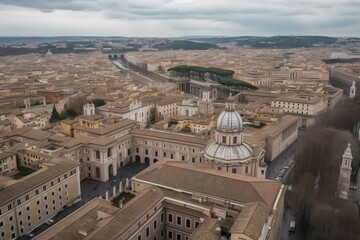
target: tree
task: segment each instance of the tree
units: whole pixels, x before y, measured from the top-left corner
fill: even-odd
[[[240,88],[244,88],[256,90],[258,89],[258,87],[247,82],[241,80],[230,78],[223,78],[218,81],[219,83],[228,87]]]
[[[75,118],[77,116],[77,112],[73,109],[67,109],[65,112],[68,117]]]
[[[103,99],[95,99],[93,102],[93,103],[95,106],[96,107],[102,106],[107,104],[106,103]]]
[[[54,104],[51,116],[49,120],[49,122],[52,122],[50,123],[54,122],[59,121],[60,117],[59,118],[59,114]]]

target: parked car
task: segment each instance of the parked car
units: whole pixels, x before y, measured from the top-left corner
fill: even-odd
[[[45,223],[48,225],[52,225],[50,224],[54,223],[54,220],[52,219],[47,220]]]
[[[293,219],[291,222],[290,220],[289,231],[290,232],[295,232],[296,228],[296,223]]]

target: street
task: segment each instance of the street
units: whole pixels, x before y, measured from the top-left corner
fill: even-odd
[[[275,179],[276,177],[284,166],[289,163],[289,161],[294,159],[295,154],[298,149],[299,144],[305,131],[299,129],[298,138],[284,151],[268,165],[267,169],[266,178],[269,179]],[[278,239],[285,240],[295,240],[300,239],[299,228],[293,233],[289,231],[290,220],[295,220],[295,214],[293,210],[292,210],[290,206],[286,207],[286,202],[285,205],[283,219],[281,233],[281,237]],[[290,168],[284,176],[282,182],[285,182],[288,175],[291,170]]]

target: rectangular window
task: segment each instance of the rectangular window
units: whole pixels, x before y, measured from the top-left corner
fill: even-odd
[[[172,155],[171,153],[170,158],[173,159],[174,157],[173,153]]]
[[[177,217],[176,221],[177,225],[182,225],[182,220],[181,216],[177,216]]]
[[[46,185],[43,186],[43,191],[46,191]]]
[[[155,220],[153,224],[154,231],[157,227],[157,221]]]
[[[150,234],[150,228],[148,226],[146,229],[146,238],[148,238]]]
[[[161,224],[164,220],[164,213],[162,213],[161,216]]]
[[[173,215],[169,213],[168,216],[168,222],[171,223],[173,222]]]
[[[236,144],[237,142],[237,137],[233,137],[233,144]]]
[[[189,228],[190,230],[191,226],[191,220],[190,219],[186,219],[185,221],[186,225],[185,224],[186,228]]]
[[[38,195],[39,194],[39,190],[37,188],[35,191],[35,195]]]
[[[173,232],[172,231],[168,231],[168,239],[173,239]]]
[[[166,157],[166,152],[164,152],[163,155],[163,157]]]
[[[176,236],[176,240],[181,240],[182,238],[181,234],[177,233]]]
[[[139,235],[138,238],[138,240],[141,240],[142,239],[142,235]]]
[[[226,136],[222,136],[222,143],[225,144],[226,144]]]

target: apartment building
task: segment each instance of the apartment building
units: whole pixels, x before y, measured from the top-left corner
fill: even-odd
[[[17,170],[16,152],[4,151],[0,151],[0,175],[6,175],[6,174],[14,171]]]
[[[76,163],[65,161],[60,161],[59,163],[49,167],[45,167],[19,180],[15,183],[0,190],[0,239],[14,239],[26,234],[44,223],[49,219],[65,208],[81,200],[79,167]]]

